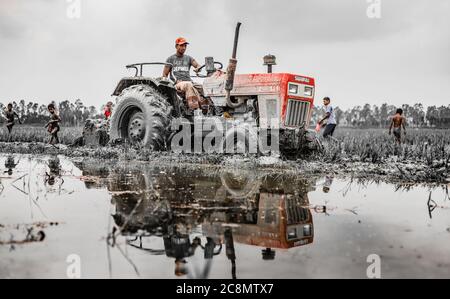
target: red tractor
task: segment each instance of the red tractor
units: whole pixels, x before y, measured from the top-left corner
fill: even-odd
[[[166,63],[138,63],[126,67],[135,70],[135,76],[123,78],[112,95],[119,97],[110,124],[110,140],[140,144],[149,149],[161,151],[205,152],[258,153],[266,154],[274,151],[289,156],[296,156],[302,152],[320,149],[320,142],[315,138],[315,134],[307,130],[311,117],[315,91],[315,79],[306,76],[284,73],[275,74],[271,73],[235,75],[237,62],[236,57],[240,26],[238,22],[235,35],[233,54],[225,73],[222,63],[214,61],[213,57],[207,57],[198,77],[203,78],[203,85],[200,92],[208,105],[202,106],[201,110],[190,112],[182,94],[178,94],[174,85],[176,79],[172,72],[171,79],[143,77],[143,67],[147,65],[171,65]]]

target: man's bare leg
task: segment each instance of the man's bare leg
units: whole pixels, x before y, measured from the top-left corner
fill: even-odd
[[[200,107],[200,95],[198,91],[195,87],[192,82],[180,82],[176,84],[176,86],[177,90],[184,93],[186,98],[186,99],[189,109],[194,110],[199,109]]]
[[[7,125],[8,133],[8,137],[7,142],[10,142],[12,138],[12,127],[13,129],[12,125],[8,126]]]
[[[59,144],[59,139],[57,133],[58,135],[58,128],[54,128],[51,133],[52,137],[51,139],[52,141],[53,142],[53,140],[57,143],[55,144]],[[54,145],[55,143],[52,143]]]

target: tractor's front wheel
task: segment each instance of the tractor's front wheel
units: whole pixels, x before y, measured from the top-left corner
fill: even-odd
[[[150,86],[144,85],[135,85],[124,90],[120,96],[111,120],[110,134],[113,141],[119,139],[137,145],[141,145],[152,150],[166,150],[170,124],[172,108],[168,102],[157,90]]]
[[[305,137],[306,145],[305,147],[308,152],[311,153],[321,154],[324,150],[323,144],[322,143],[315,132],[315,131],[310,130],[306,130],[305,133]]]
[[[295,136],[289,135],[285,135],[283,138],[284,143],[281,146],[280,144],[282,156],[286,159],[291,160],[295,160],[301,158],[305,158],[317,155],[323,152],[323,146],[320,140],[315,132],[311,130],[302,130],[297,132]]]

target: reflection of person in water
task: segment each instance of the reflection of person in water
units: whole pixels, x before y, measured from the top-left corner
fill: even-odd
[[[11,155],[9,155],[6,160],[5,163],[5,167],[7,170],[3,172],[6,173],[10,176],[13,174],[13,170],[19,163],[20,162],[15,163],[14,157]]]
[[[177,232],[176,228],[172,228],[173,232],[164,236],[163,235],[164,245],[167,257],[175,258],[175,276],[182,276],[187,274],[187,271],[185,265],[187,262],[185,258],[193,256],[198,246],[201,246],[201,241],[199,237],[194,238],[192,244],[188,234],[184,234]]]
[[[273,260],[275,259],[276,251],[271,248],[267,248],[262,250],[262,256],[263,260]]]
[[[60,176],[60,169],[61,171],[60,161],[58,157],[57,157],[50,159],[48,162],[49,172],[46,172],[46,174],[45,183],[51,186],[52,186],[55,184],[56,180],[56,178]]]
[[[236,256],[234,242],[232,229],[231,228],[227,228],[224,232],[224,236],[226,247],[226,254],[227,258],[231,261],[232,269],[231,268],[232,275],[232,279],[236,279]]]
[[[331,185],[332,185],[334,179],[333,175],[327,175],[325,179],[325,183],[323,185],[323,192],[325,193],[329,193]]]

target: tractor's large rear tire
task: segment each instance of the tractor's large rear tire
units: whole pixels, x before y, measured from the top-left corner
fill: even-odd
[[[136,85],[123,90],[118,100],[118,103],[113,113],[111,120],[110,135],[113,142],[117,140],[122,140],[129,143],[143,146],[146,148],[157,151],[162,151],[167,149],[167,141],[169,134],[172,108],[164,96],[153,87],[145,85]]]

